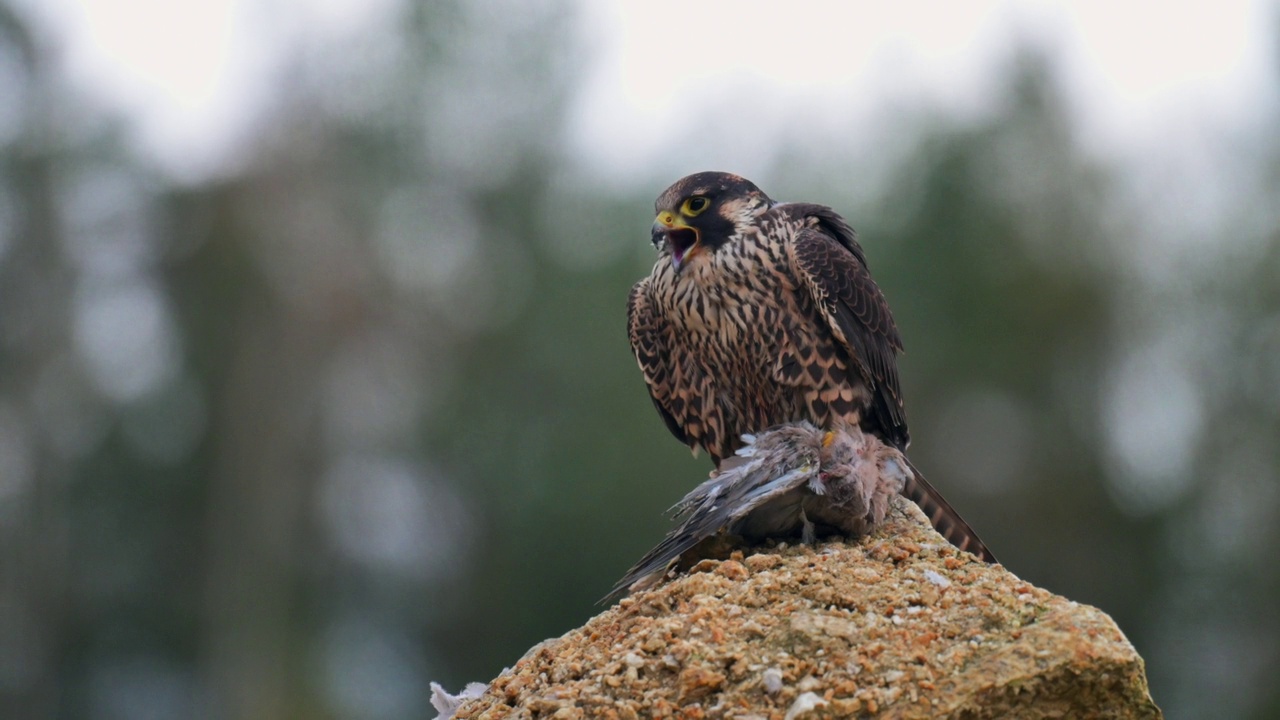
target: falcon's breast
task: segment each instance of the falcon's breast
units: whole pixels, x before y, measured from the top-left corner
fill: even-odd
[[[819,306],[803,279],[794,272],[796,239],[805,228],[785,215],[765,215],[711,255],[679,269],[660,258],[650,277],[634,288],[631,306],[632,340],[656,404],[677,436],[689,445],[706,449],[717,463],[742,445],[741,435],[795,420],[808,420],[823,427],[837,417],[857,423],[860,409],[870,399],[865,386],[852,371],[853,361],[826,326]]]

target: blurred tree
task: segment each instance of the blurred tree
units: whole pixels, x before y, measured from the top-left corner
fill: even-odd
[[[143,430],[150,403],[166,396],[179,379],[180,355],[166,300],[153,272],[160,244],[151,227],[154,178],[123,150],[121,126],[64,90],[49,41],[7,4],[0,5],[0,85],[6,97],[0,120],[0,418],[0,540],[5,550],[0,575],[0,691],[11,718],[87,715],[90,707],[109,707],[137,688],[118,682],[111,669],[142,665],[170,696],[182,692],[171,662],[181,651],[194,602],[191,581],[160,585],[168,571],[183,566],[182,516],[169,512],[190,500],[170,480],[162,445],[193,440],[192,433],[176,424],[156,437]],[[147,654],[168,644],[174,654]],[[117,662],[108,668],[98,662],[108,656]]]
[[[462,639],[454,655],[421,640],[447,635],[460,616],[493,603],[462,601],[468,581],[501,571],[525,544],[504,515],[514,508],[485,498],[518,494],[525,460],[494,450],[508,443],[536,455],[510,426],[542,420],[522,417],[525,398],[549,400],[533,367],[509,363],[527,351],[511,328],[531,315],[541,265],[532,254],[554,166],[557,121],[569,75],[557,65],[558,9],[427,3],[400,6],[363,34],[299,48],[293,88],[282,100],[254,164],[224,188],[201,190],[183,199],[183,228],[205,219],[205,234],[171,274],[191,326],[208,329],[198,353],[219,401],[211,415],[204,640],[207,680],[227,717],[333,714],[344,717],[407,717],[424,713],[427,679],[493,671],[493,657],[509,657],[529,637],[495,628]],[[491,556],[477,539],[499,537],[505,545]]]
[[[1132,541],[1142,534],[1108,499],[1100,455],[1103,449],[1098,389],[1104,383],[1117,275],[1110,249],[1124,243],[1118,236],[1126,210],[1111,201],[1115,181],[1080,148],[1067,123],[1068,114],[1045,57],[1026,50],[1012,63],[1008,94],[993,115],[968,127],[943,126],[926,134],[901,179],[888,185],[886,241],[895,254],[886,259],[887,280],[902,323],[913,330],[904,366],[917,429],[914,451],[925,466],[943,472],[977,525],[987,529],[1002,560],[1037,583],[1115,612],[1123,625],[1128,609],[1119,594],[1105,594],[1128,580],[1128,597],[1153,581],[1142,577],[1142,544]],[[1108,555],[1107,575],[1090,559]],[[1064,537],[1073,537],[1071,553],[1061,553]],[[1056,561],[1045,565],[1035,559],[1056,555]]]

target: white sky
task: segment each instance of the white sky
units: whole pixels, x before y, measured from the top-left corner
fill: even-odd
[[[1120,147],[1159,147],[1175,137],[1239,125],[1276,96],[1268,80],[1269,42],[1280,8],[1262,0],[1219,0],[1199,3],[990,0],[979,2],[793,2],[785,4],[747,1],[579,0],[584,14],[580,31],[594,57],[573,115],[572,133],[583,156],[610,168],[653,164],[706,112],[723,112],[724,99],[745,89],[763,99],[758,115],[744,117],[728,135],[745,137],[784,120],[779,109],[812,104],[816,121],[856,129],[873,125],[881,103],[925,95],[963,112],[980,110],[991,75],[1021,36],[1043,39],[1064,61],[1065,78],[1093,139]],[[65,50],[66,68],[74,83],[137,120],[137,142],[179,178],[198,179],[222,164],[268,94],[281,49],[300,33],[353,32],[371,6],[384,8],[387,1],[341,0],[26,0],[35,15],[47,19]]]

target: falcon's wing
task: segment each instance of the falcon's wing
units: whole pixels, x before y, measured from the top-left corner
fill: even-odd
[[[633,286],[628,301],[628,332],[631,345],[654,404],[668,428],[679,441],[697,449],[697,439],[687,432],[684,415],[685,405],[676,386],[680,359],[670,346],[670,336],[665,321],[652,307],[649,290],[650,281],[647,277]]]
[[[790,250],[793,269],[802,285],[809,293],[835,339],[844,346],[871,393],[870,420],[877,424],[885,439],[900,449],[904,449],[909,438],[903,408],[895,355],[902,350],[901,340],[884,296],[870,275],[851,229],[831,211],[823,207],[830,217],[819,217],[817,225],[799,231],[791,244]]]
[[[909,439],[896,365],[896,354],[902,350],[902,343],[884,296],[870,275],[863,252],[851,227],[831,209],[824,206],[795,204],[776,208],[808,218],[812,223],[796,235],[791,246],[793,270],[811,295],[834,337],[845,346],[872,394],[870,412],[884,439],[899,450],[905,450]],[[936,529],[957,547],[972,552],[988,562],[996,562],[996,558],[967,523],[929,482],[912,466],[912,476],[905,485],[904,494],[923,508]]]

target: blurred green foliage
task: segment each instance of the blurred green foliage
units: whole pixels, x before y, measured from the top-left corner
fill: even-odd
[[[304,51],[240,168],[222,179],[178,186],[127,149],[121,124],[68,92],[47,44],[7,5],[0,5],[0,65],[23,113],[0,144],[0,695],[4,717],[116,718],[423,717],[429,679],[452,687],[493,676],[534,643],[582,624],[614,580],[668,529],[663,512],[710,469],[667,435],[649,401],[625,339],[625,295],[652,262],[646,236],[653,196],[675,176],[630,177],[606,190],[570,158],[564,112],[583,56],[566,33],[569,10],[423,2],[405,6],[353,46]],[[1001,102],[980,118],[960,121],[922,106],[906,111],[886,174],[869,179],[858,172],[872,161],[849,148],[793,144],[757,183],[775,196],[836,206],[857,228],[908,345],[902,369],[915,442],[911,454],[1016,574],[1113,614],[1147,659],[1154,695],[1171,717],[1275,717],[1280,699],[1267,670],[1280,660],[1277,622],[1280,437],[1280,156],[1273,113],[1239,161],[1256,188],[1219,209],[1213,237],[1192,246],[1152,244],[1142,230],[1154,211],[1123,190],[1118,166],[1083,149],[1046,57],[1029,48],[1010,61]]]

